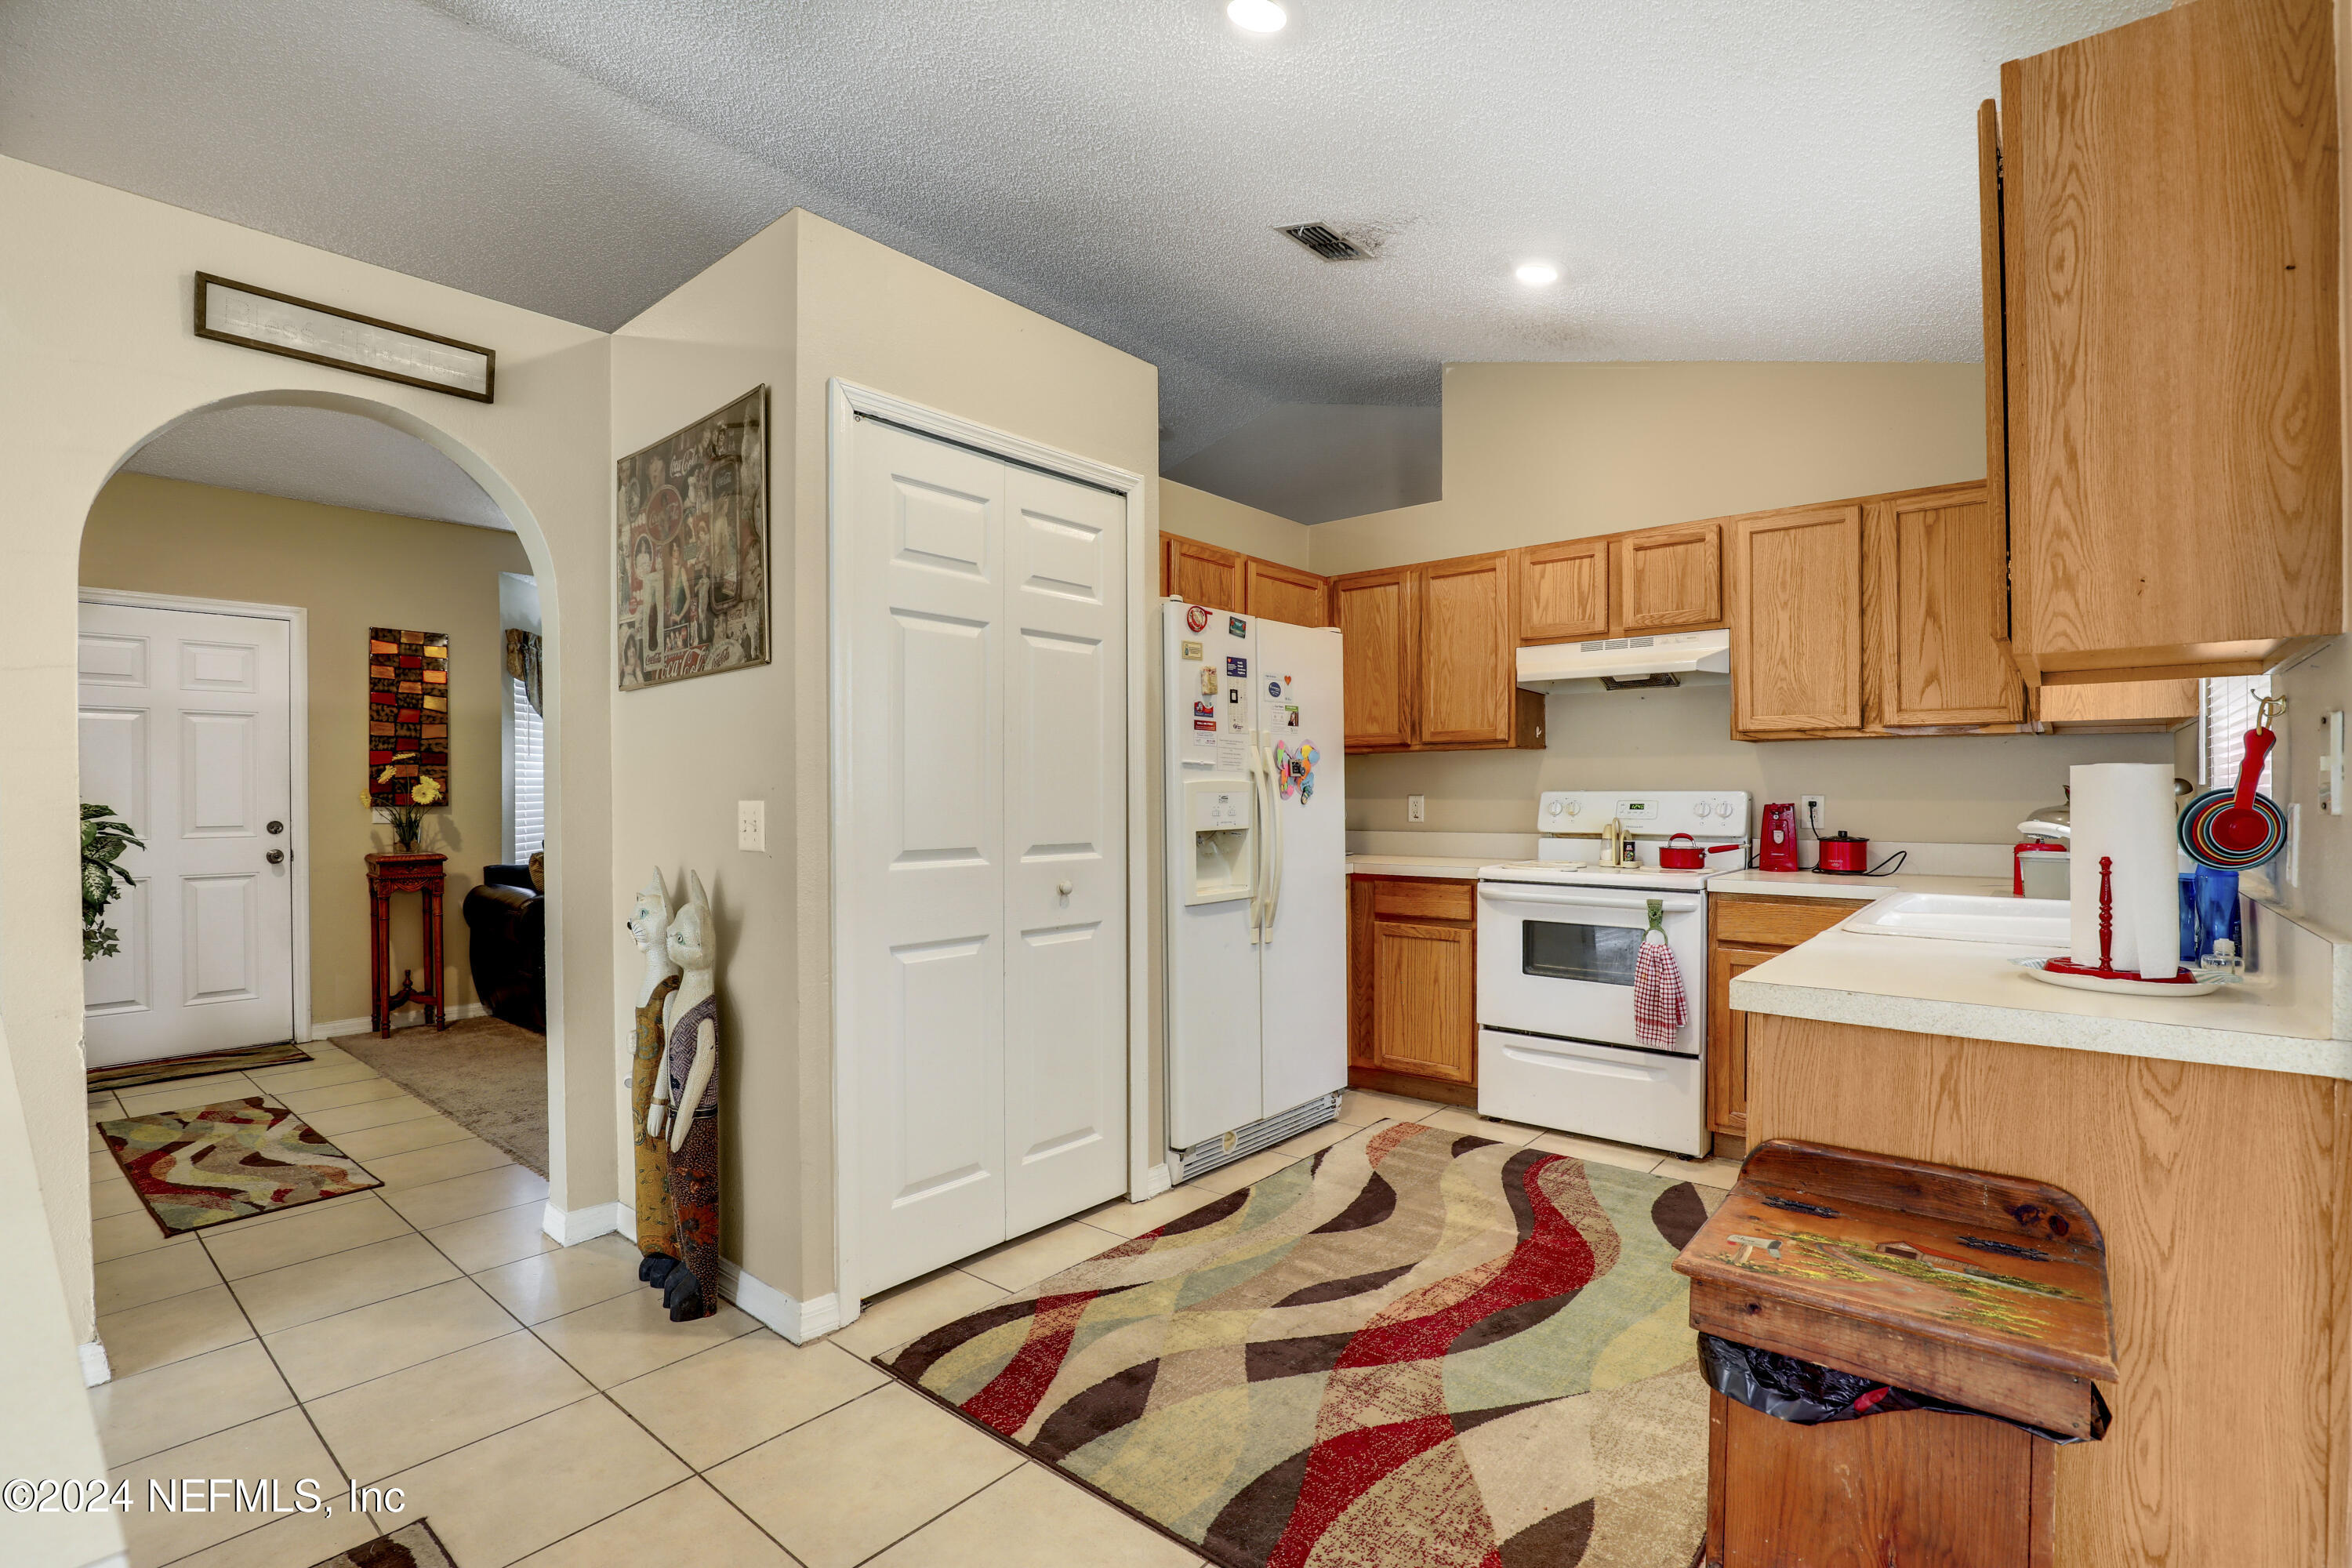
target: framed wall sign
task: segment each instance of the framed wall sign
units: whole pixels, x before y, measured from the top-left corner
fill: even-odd
[[[197,336],[486,403],[494,401],[494,351],[199,271],[195,274],[194,330]]]
[[[770,662],[766,430],[768,389],[764,384],[683,429],[617,462],[616,629],[620,689],[626,690]]]

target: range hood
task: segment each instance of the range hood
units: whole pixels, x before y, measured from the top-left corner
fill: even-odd
[[[1728,629],[1719,629],[1529,646],[1517,648],[1517,681],[1520,686],[1539,687],[1666,686],[1677,684],[1717,684],[1727,679],[1730,667],[1730,638]]]

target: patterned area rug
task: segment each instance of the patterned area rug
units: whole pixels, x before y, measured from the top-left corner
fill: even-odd
[[[312,1058],[298,1045],[286,1042],[122,1064],[90,1069],[86,1074],[88,1089],[91,1094],[145,1085],[247,1069],[310,1061]]]
[[[426,1521],[421,1519],[396,1531],[373,1539],[316,1564],[313,1568],[456,1568],[452,1559]]]
[[[155,1113],[97,1123],[118,1163],[163,1229],[171,1235],[379,1186],[383,1184],[289,1110],[265,1105],[258,1096],[182,1110]]]
[[[1669,1265],[1720,1194],[1639,1173],[1412,1123],[1385,1123],[882,1357],[883,1368],[1228,1568],[1691,1568],[1703,1546],[1708,1414],[1683,1280]]]

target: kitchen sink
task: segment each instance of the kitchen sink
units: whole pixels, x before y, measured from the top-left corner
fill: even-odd
[[[2072,942],[2070,905],[2067,900],[1909,892],[1881,900],[1843,923],[1843,930],[1864,933],[2066,948]]]

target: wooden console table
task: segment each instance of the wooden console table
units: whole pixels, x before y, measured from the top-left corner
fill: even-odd
[[[403,1006],[421,1003],[428,1008],[428,1021],[435,1029],[446,1028],[444,986],[444,887],[446,857],[438,852],[375,852],[365,856],[371,903],[372,1022],[380,1037],[391,1036],[394,1014]],[[424,986],[417,985],[411,971],[404,969],[397,991],[392,988],[391,900],[394,893],[415,891],[421,894]]]

